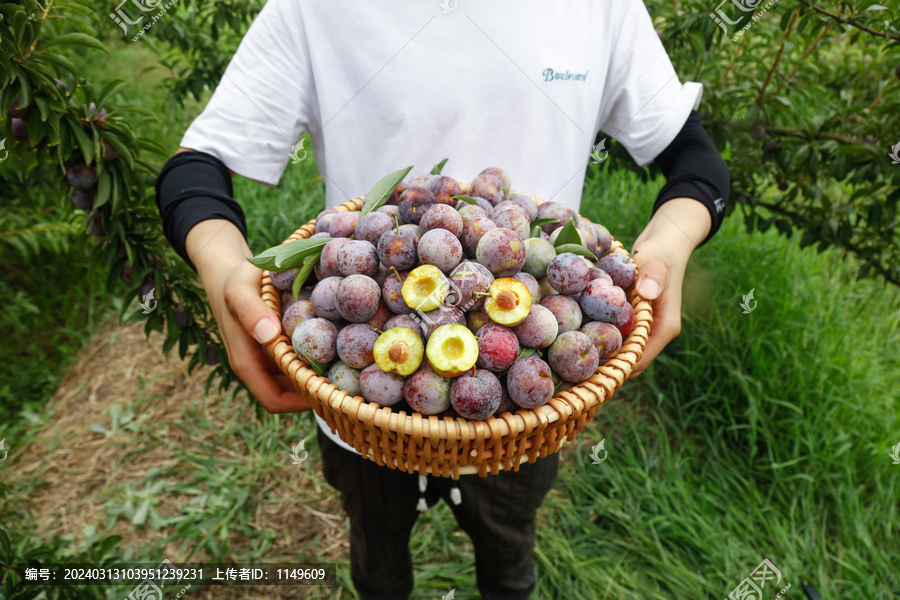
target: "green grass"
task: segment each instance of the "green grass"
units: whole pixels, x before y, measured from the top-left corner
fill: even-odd
[[[850,270],[835,253],[815,254],[773,234],[747,236],[733,217],[714,241],[696,253],[686,279],[683,333],[641,378],[628,382],[565,452],[566,461],[553,492],[540,513],[536,561],[539,585],[535,598],[641,598],[724,597],[767,556],[781,571],[796,598],[802,578],[813,582],[827,598],[888,598],[893,567],[900,555],[896,531],[900,468],[891,465],[888,448],[900,440],[898,421],[898,294],[873,282],[854,282],[845,274]],[[184,418],[205,442],[191,448],[168,447],[176,459],[173,468],[149,473],[145,482],[124,484],[105,490],[107,517],[129,519],[154,484],[176,475],[180,482],[169,491],[208,499],[189,503],[174,520],[160,519],[150,509],[144,527],[166,528],[185,551],[196,548],[235,561],[265,558],[274,534],[251,527],[259,506],[280,502],[273,487],[258,492],[259,482],[277,476],[288,442],[307,437],[313,467],[318,459],[310,420],[265,416],[258,420],[241,419],[243,396],[234,399],[224,426],[210,422],[197,407],[185,407]],[[456,528],[450,509],[440,504],[420,518],[411,541],[417,580],[416,598],[434,598],[455,587],[469,595],[475,592],[471,543]],[[600,197],[593,206],[629,245],[641,228],[659,182],[640,187],[627,173],[603,173],[589,184],[588,197]],[[262,245],[284,236],[318,208],[314,190],[300,200],[308,213],[298,220],[265,207],[282,206],[307,179],[298,168],[277,190],[265,190],[246,206],[249,220],[260,225]],[[162,433],[153,428],[120,435],[130,455],[165,443]],[[609,459],[597,466],[587,458],[590,446],[605,438]],[[238,459],[222,459],[216,449],[238,444],[254,450]],[[756,289],[757,309],[745,316],[737,303],[751,287]],[[253,540],[248,550],[233,549],[228,532]],[[148,546],[138,554],[156,557],[160,548]],[[352,591],[345,573],[342,588]],[[314,544],[303,556],[316,556]],[[622,196],[634,201],[616,205]]]
[[[696,253],[686,279],[683,333],[643,376],[627,383],[579,437],[545,506],[537,542],[538,598],[647,598],[724,597],[767,556],[799,595],[800,580],[811,580],[826,598],[890,598],[900,586],[890,583],[900,551],[897,532],[900,467],[892,465],[887,451],[900,440],[898,292],[874,282],[855,282],[846,275],[851,270],[836,253],[816,254],[774,234],[747,236],[733,216],[713,242]],[[641,187],[622,174],[607,174],[589,184],[585,198],[603,198],[590,209],[604,215],[629,245],[647,214],[656,186]],[[439,565],[450,556],[431,530],[452,529],[452,516],[446,509],[420,521],[417,554]],[[591,446],[605,438],[609,459],[597,466],[587,458]],[[743,294],[756,287],[757,310],[745,316],[738,305]],[[442,565],[444,588],[456,581],[454,565]],[[627,205],[615,206],[622,197],[632,199]]]
[[[109,298],[105,288],[106,273],[91,259],[90,253],[66,241],[67,234],[47,233],[57,237],[63,250],[58,254],[43,248],[29,254],[27,259],[11,251],[5,255],[0,268],[0,328],[3,332],[4,342],[0,347],[0,363],[5,374],[0,378],[0,421],[3,425],[0,437],[19,438],[56,389],[68,364],[85,346],[92,331],[110,320],[117,299]]]
[[[900,441],[900,292],[876,282],[852,280],[853,268],[835,251],[818,254],[774,233],[746,235],[738,215],[732,215],[714,241],[696,252],[686,276],[683,332],[642,376],[626,384],[564,452],[566,463],[539,517],[536,598],[723,598],[767,556],[792,586],[787,597],[801,599],[800,581],[811,580],[826,598],[888,598],[900,592],[900,580],[892,579],[900,560],[898,498],[900,494],[900,466],[892,464],[887,451]],[[253,526],[257,509],[286,502],[277,492],[289,484],[278,477],[288,444],[307,437],[311,463],[303,468],[318,493],[328,488],[312,474],[318,456],[310,416],[246,418],[246,396],[230,398],[224,422],[209,420],[200,398],[184,408],[183,420],[158,427],[119,429],[116,440],[123,448],[123,465],[133,454],[162,446],[173,458],[170,467],[150,472],[143,481],[114,485],[103,492],[105,518],[134,520],[140,505],[148,505],[137,526],[165,531],[181,548],[241,562],[267,558],[275,533]],[[255,252],[278,242],[324,207],[324,188],[312,159],[289,167],[278,188],[268,188],[237,178],[234,189],[245,210]],[[441,504],[420,517],[411,542],[418,582],[414,598],[435,598],[456,587],[461,598],[475,596],[472,545],[457,529],[450,510]],[[586,184],[584,214],[604,222],[629,248],[647,219],[660,181],[642,185],[632,174],[603,166]],[[49,290],[39,309],[61,308],[71,333],[61,351],[72,356],[98,320],[79,323],[92,294],[71,298],[69,288]],[[169,493],[193,497],[177,516],[163,518],[156,511],[154,485],[177,478]],[[159,114],[168,120],[153,135],[175,146],[191,109],[168,108],[160,98]],[[165,428],[189,425],[203,442],[188,448],[167,442]],[[314,591],[314,597],[353,597],[346,564],[342,564],[339,589]],[[586,457],[591,446],[605,438],[609,459],[597,466]],[[737,303],[753,287],[758,308],[745,316]],[[151,560],[159,555],[159,543],[137,548],[137,556]],[[137,414],[146,398],[123,400],[123,411]],[[133,94],[158,99],[148,78]],[[238,458],[222,457],[222,448],[252,448]],[[60,371],[49,368],[43,386],[45,395]],[[314,558],[319,550],[313,544],[299,558]],[[309,502],[309,496],[296,495],[290,503]]]

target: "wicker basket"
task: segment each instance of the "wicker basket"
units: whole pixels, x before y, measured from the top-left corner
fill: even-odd
[[[590,379],[557,394],[546,404],[535,409],[524,409],[479,421],[460,418],[429,416],[392,410],[350,395],[330,383],[300,361],[287,337],[282,335],[267,346],[269,352],[300,394],[304,396],[315,411],[344,441],[366,457],[380,465],[409,472],[456,478],[460,475],[477,473],[480,477],[498,473],[500,469],[517,470],[522,461],[531,462],[558,451],[565,441],[573,439],[599,408],[628,378],[646,346],[652,320],[651,304],[632,291],[629,299],[634,309],[634,328],[616,356],[602,364]],[[261,298],[278,313],[280,307],[280,294],[272,284],[268,271],[263,271]],[[295,232],[287,241],[307,238],[315,232],[315,221],[311,221]],[[363,196],[340,205],[337,210],[361,210]],[[627,253],[620,242],[613,240],[611,252]]]

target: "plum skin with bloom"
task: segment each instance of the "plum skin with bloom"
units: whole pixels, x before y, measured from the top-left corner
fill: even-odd
[[[624,289],[629,287],[634,283],[636,276],[636,269],[634,262],[630,261],[629,257],[619,253],[613,253],[600,258],[597,263],[597,267],[607,272],[611,277],[615,285]]]
[[[343,244],[338,252],[337,259],[338,270],[345,276],[360,274],[371,278],[375,276],[378,270],[379,262],[375,246],[371,243],[367,241],[357,240],[349,240]]]
[[[451,385],[450,395],[451,405],[462,417],[474,420],[483,420],[493,415],[499,406],[502,398],[502,387],[500,382],[494,374],[488,370],[476,370],[475,375],[465,374],[456,378]]]
[[[556,318],[558,325],[558,333],[561,334],[570,331],[576,330],[582,325],[583,319],[583,314],[578,302],[572,297],[561,295],[553,295],[542,299],[540,304],[550,310]]]
[[[548,355],[549,365],[563,379],[572,383],[580,383],[590,378],[594,373],[599,365],[599,350],[587,335],[579,331],[569,331],[560,335],[549,348]]]
[[[536,408],[546,403],[552,398],[555,386],[552,380],[551,368],[546,362],[535,356],[531,356],[518,361],[511,367],[507,376],[507,392],[514,403],[524,408]]]
[[[450,275],[450,282],[453,304],[465,312],[475,311],[480,309],[484,306],[485,298],[482,294],[487,292],[495,277],[482,264],[466,259],[455,268]]]
[[[404,396],[407,402],[413,410],[425,416],[438,414],[450,408],[450,392],[451,380],[445,378],[436,373],[427,363],[423,363],[417,371],[407,378],[404,388]]]
[[[526,258],[525,246],[521,237],[515,231],[499,227],[486,232],[479,240],[476,249],[476,257],[479,263],[485,266],[496,277],[509,277],[519,272],[525,264]]]
[[[588,336],[591,341],[598,348],[600,360],[606,360],[616,355],[622,347],[623,337],[619,329],[615,325],[598,321],[592,321],[587,323],[581,328],[581,332]]]
[[[335,295],[335,305],[340,316],[353,323],[364,323],[372,319],[376,312],[381,298],[381,289],[373,279],[365,275],[355,274],[340,280]]]
[[[572,295],[582,292],[590,280],[589,268],[581,256],[569,252],[565,252],[556,256],[550,263],[546,271],[546,276],[551,286],[561,294]]]
[[[401,292],[403,284],[408,276],[408,271],[394,273],[387,278],[382,286],[382,299],[393,313],[398,314],[408,314],[414,311],[406,304]]]
[[[596,279],[590,281],[580,296],[579,304],[583,312],[593,320],[614,323],[627,303],[627,298],[623,289],[614,285],[610,285],[602,279]]]
[[[339,277],[328,277],[318,282],[311,293],[310,300],[317,317],[323,318],[335,321],[342,318],[336,306],[336,295],[339,285],[343,278]]]
[[[446,274],[451,272],[460,262],[463,258],[463,249],[459,239],[448,230],[439,228],[426,231],[419,240],[417,250],[419,258],[421,264],[432,264]]]
[[[553,312],[539,303],[531,306],[530,312],[523,322],[513,327],[513,331],[523,346],[534,348],[544,348],[552,344],[558,335],[559,329],[557,320]]]
[[[313,361],[326,364],[334,360],[336,353],[337,328],[331,321],[321,318],[312,318],[298,324],[293,333],[291,343],[296,354],[305,362]]]
[[[377,332],[370,325],[363,323],[353,323],[341,329],[337,336],[336,347],[337,354],[341,361],[354,369],[362,369],[374,363],[373,348],[378,336]]]
[[[362,396],[367,400],[383,406],[392,406],[404,399],[403,389],[405,378],[399,375],[382,371],[377,364],[372,364],[361,371],[359,382]]]
[[[392,217],[382,212],[375,212],[366,214],[360,218],[354,230],[354,236],[356,240],[365,241],[371,243],[374,247],[383,234],[391,229],[394,225],[394,221]]]
[[[511,329],[492,323],[483,326],[477,333],[479,352],[477,362],[478,367],[497,373],[505,371],[515,362],[520,350],[518,338]]]
[[[299,324],[306,320],[316,317],[312,304],[309,300],[299,300],[294,302],[287,308],[282,316],[282,328],[284,333],[288,338],[292,337],[294,331]]]
[[[352,368],[339,360],[334,363],[326,374],[328,381],[351,396],[359,396],[361,391],[359,386],[360,370]]]

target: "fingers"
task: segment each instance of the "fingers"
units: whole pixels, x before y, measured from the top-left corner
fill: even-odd
[[[640,360],[636,365],[631,376],[636,377],[645,370],[666,346],[680,333],[681,323],[681,286],[676,273],[671,282],[668,265],[663,260],[651,254],[639,261],[640,254],[635,259],[639,267],[639,275],[635,285],[636,292],[643,297],[652,301],[654,320],[648,342]]]
[[[273,374],[272,369],[274,363],[263,348],[257,345],[250,338],[245,338],[248,343],[234,343],[235,352],[229,356],[231,366],[235,373],[247,386],[252,395],[262,404],[266,411],[272,414],[299,412],[311,409],[308,402],[292,388],[289,380],[286,376]]]
[[[636,365],[630,377],[636,377],[645,370],[666,346],[681,333],[681,314],[680,289],[669,289],[664,290],[662,294],[653,302],[654,316],[653,323],[648,341],[641,358]]]
[[[638,263],[639,273],[635,286],[637,293],[648,300],[654,300],[658,298],[667,285],[668,277],[668,269],[666,264],[661,260],[654,257],[644,260],[639,260],[639,256],[634,259]]]
[[[262,300],[260,296],[260,280],[258,276],[259,270],[248,263],[243,269],[249,268],[246,276],[234,277],[225,291],[225,301],[229,310],[238,321],[246,332],[252,336],[259,343],[266,344],[275,339],[281,332],[281,322],[273,311]]]
[[[283,375],[262,344],[270,343],[282,333],[281,321],[278,315],[263,302],[260,296],[261,271],[247,262],[242,261],[236,265],[211,263],[213,267],[205,272],[204,282],[217,323],[228,353],[229,363],[234,372],[247,386],[251,393],[269,413],[298,412],[311,409],[308,402],[293,389],[288,378]]]

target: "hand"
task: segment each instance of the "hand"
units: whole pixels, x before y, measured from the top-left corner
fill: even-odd
[[[681,330],[681,298],[683,277],[687,262],[657,240],[650,239],[640,243],[635,243],[634,250],[639,252],[633,261],[638,265],[639,274],[636,284],[636,291],[644,298],[651,301],[653,309],[653,321],[649,338],[642,356],[632,372],[631,377],[635,377],[645,370],[667,344],[677,337]]]
[[[261,270],[249,263],[246,258],[253,255],[240,232],[231,222],[220,220],[207,220],[196,225],[188,235],[186,246],[192,261],[197,268],[228,353],[230,366],[268,413],[300,412],[311,409],[308,402],[293,389],[289,380],[274,362],[263,345],[275,339],[281,332],[281,319],[260,299]]]
[[[682,287],[685,270],[692,251],[708,234],[711,222],[708,210],[694,199],[679,198],[668,201],[661,206],[634,244],[633,252],[639,275],[634,285],[637,293],[653,303],[653,323],[646,347],[631,376],[635,377],[645,370],[670,341],[676,338],[681,330]]]

